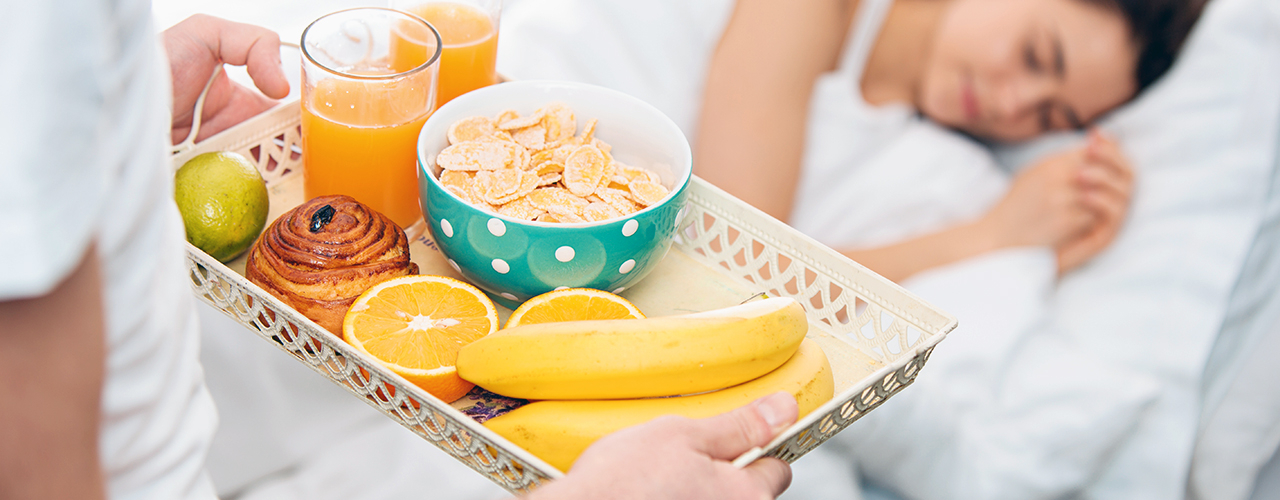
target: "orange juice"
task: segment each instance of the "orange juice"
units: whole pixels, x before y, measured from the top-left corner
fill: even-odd
[[[388,81],[339,79],[317,81],[302,104],[303,155],[305,164],[304,189],[306,198],[331,194],[346,194],[386,215],[403,228],[407,228],[422,216],[419,208],[416,175],[416,146],[418,133],[432,110],[430,88],[418,89],[412,86],[421,84],[411,80]]]
[[[496,56],[498,37],[495,20],[484,11],[474,6],[452,2],[434,2],[406,7],[406,11],[422,17],[437,29],[443,42],[440,62],[437,98],[437,108],[457,96],[472,90],[497,83],[496,70]],[[393,68],[399,71],[406,71],[424,62],[425,47],[421,42],[405,46],[403,38],[393,36],[392,45]]]

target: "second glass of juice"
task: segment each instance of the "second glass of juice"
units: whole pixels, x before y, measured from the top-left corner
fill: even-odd
[[[437,107],[466,92],[497,83],[496,58],[501,0],[391,0],[390,7],[419,16],[431,24],[439,31],[444,45],[440,63],[440,77],[438,86]],[[397,68],[407,68],[414,61],[408,60],[402,63],[397,61]],[[401,51],[408,56],[410,51]]]
[[[302,34],[302,127],[305,197],[309,199],[323,195],[346,194],[386,215],[402,228],[407,228],[423,216],[419,207],[416,174],[416,141],[422,126],[434,109],[441,44],[438,31],[420,18],[387,8],[356,8],[333,13],[315,20]]]

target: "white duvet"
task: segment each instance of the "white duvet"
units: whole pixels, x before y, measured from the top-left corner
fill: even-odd
[[[1057,498],[1080,495],[1092,498],[1171,499],[1183,497],[1196,425],[1201,371],[1221,321],[1229,294],[1257,226],[1274,158],[1280,103],[1280,18],[1267,0],[1213,0],[1179,64],[1153,90],[1104,121],[1104,129],[1118,137],[1138,170],[1138,186],[1128,223],[1116,243],[1084,268],[1057,280],[1049,250],[1028,248],[990,254],[914,277],[903,285],[960,318],[960,326],[937,350],[915,384],[797,464],[790,499],[857,498],[859,481],[878,484],[911,498]],[[615,87],[654,103],[690,132],[695,120],[703,70],[731,2],[523,0],[510,5],[505,14],[500,70],[516,78],[565,78]],[[993,199],[958,190],[907,190],[890,203],[869,202],[860,216],[867,229],[885,232],[944,223],[949,212],[984,209]],[[899,154],[882,155],[874,165],[862,166],[864,181],[900,186],[904,163],[926,178],[931,167],[944,179],[947,166],[920,155],[956,138],[930,132],[903,138]],[[1004,163],[1014,165],[1072,137],[999,152]],[[983,151],[956,146],[954,154],[976,155],[963,161],[992,166],[984,175],[1004,175]],[[893,204],[914,206],[912,211],[895,210]]]

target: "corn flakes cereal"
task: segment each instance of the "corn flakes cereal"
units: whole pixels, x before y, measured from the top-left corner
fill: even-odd
[[[519,117],[519,113],[514,110],[509,109],[501,112],[497,115],[494,119],[495,124],[507,122],[514,119]]]
[[[462,188],[446,184],[445,189],[469,204],[476,205],[477,200],[474,198],[470,189]]]
[[[588,221],[600,221],[620,217],[624,214],[609,204],[604,202],[592,202],[582,209],[582,217]]]
[[[548,186],[553,185],[557,183],[562,179],[562,175],[557,172],[553,172],[545,174],[539,176],[539,186]]]
[[[591,118],[586,124],[581,135],[582,141],[589,142],[593,140],[594,133],[597,123],[597,119]]]
[[[446,187],[456,187],[463,190],[470,184],[475,176],[474,172],[458,170],[443,170],[439,176],[439,180],[442,185]]]
[[[639,210],[645,207],[638,205],[630,199],[630,192],[625,190],[608,187],[597,189],[593,196],[597,197],[602,201],[612,206],[620,212],[624,214],[631,213]]]
[[[608,165],[603,153],[593,145],[585,145],[577,148],[566,160],[564,166],[563,179],[566,186],[573,194],[584,197],[593,193],[602,180],[605,174],[605,170]]]
[[[580,215],[563,207],[554,207],[548,210],[548,213],[555,217],[559,222],[566,223],[577,223],[590,222]]]
[[[546,139],[553,142],[572,137],[576,134],[576,119],[572,109],[562,103],[552,103],[543,108],[544,115],[542,119],[542,124],[546,132]]]
[[[577,147],[581,146],[580,141],[564,141],[552,150],[552,161],[563,164]]]
[[[636,180],[631,182],[629,186],[632,200],[647,207],[657,203],[667,196],[668,190],[660,184],[647,181]]]
[[[518,161],[522,153],[513,147],[513,143],[498,141],[468,141],[448,146],[441,151],[437,157],[437,165],[446,170],[478,171],[483,170],[493,171],[505,168]]]
[[[649,170],[631,166],[616,161],[612,164],[614,169],[614,182],[622,184],[628,184],[634,180],[647,180],[653,182],[660,182],[656,173]]]
[[[482,193],[485,200],[492,204],[497,205],[502,204],[493,200],[516,193],[520,186],[521,171],[514,169],[502,169],[494,171],[483,171],[478,174],[476,180],[482,188]]]
[[[567,208],[576,214],[589,203],[586,199],[575,195],[566,188],[558,187],[543,187],[537,189],[530,193],[529,197],[531,202],[536,206],[545,210],[552,211],[557,208]]]
[[[545,144],[543,149],[540,150],[531,154],[530,163],[530,168],[536,169],[546,163],[553,161],[554,150],[556,149],[549,144]]]
[[[598,125],[595,119],[587,120],[582,133],[577,133],[576,116],[567,105],[553,102],[522,118],[516,110],[506,110],[494,117],[476,116],[464,118],[451,125],[447,133],[450,144],[436,157],[441,185],[460,199],[483,210],[517,219],[553,223],[578,223],[608,220],[625,216],[661,201],[668,193],[655,172],[614,161],[611,152],[613,146],[593,136]]]
[[[547,132],[543,126],[539,124],[523,128],[517,129],[511,132],[511,137],[513,141],[528,149],[536,151],[540,151],[546,147]]]
[[[552,161],[548,161],[537,166],[532,170],[539,175],[545,175],[554,173],[558,174],[564,172],[564,165],[560,163]]]
[[[546,213],[544,209],[534,206],[528,196],[522,196],[504,204],[498,210],[499,214],[518,219],[531,221]]]
[[[537,125],[541,122],[543,116],[541,111],[525,117],[518,117],[499,122],[498,127],[501,130],[508,131],[530,127]]]
[[[457,144],[463,142],[474,140],[491,135],[499,131],[494,122],[490,118],[483,116],[472,116],[474,117],[465,118],[454,123],[447,130],[446,136],[450,144]]]

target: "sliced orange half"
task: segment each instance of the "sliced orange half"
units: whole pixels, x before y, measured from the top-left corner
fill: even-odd
[[[585,288],[568,288],[545,293],[534,297],[520,305],[509,317],[505,327],[510,328],[518,325],[554,322],[605,319],[640,319],[645,317],[637,307],[625,298],[609,292]]]
[[[445,402],[451,402],[465,395],[474,385],[457,376],[455,365],[459,348],[498,329],[498,318],[494,304],[483,292],[471,285],[448,277],[421,275],[414,275],[392,279],[370,288],[354,302],[343,321],[343,337],[353,347],[375,358],[391,370]]]

